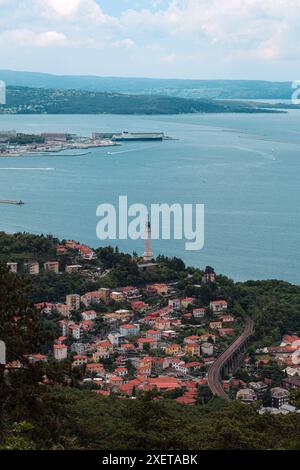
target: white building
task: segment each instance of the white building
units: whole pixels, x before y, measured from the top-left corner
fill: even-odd
[[[96,319],[97,317],[97,312],[94,310],[87,310],[89,311],[84,311],[82,314],[82,316],[83,320],[87,321],[91,321]]]
[[[7,266],[10,271],[10,272],[15,273],[19,272],[18,271],[18,263],[14,262],[9,262],[8,261]]]
[[[214,348],[213,344],[208,342],[204,342],[201,346],[201,352],[203,355],[212,356],[213,356],[214,352]]]
[[[80,325],[74,324],[69,326],[69,330],[71,334],[74,339],[78,339],[78,341],[81,337],[81,330]]]
[[[38,275],[40,270],[39,263],[34,261],[32,262],[26,262],[24,265],[24,267],[25,271],[31,275]]]
[[[244,403],[251,403],[257,400],[257,398],[256,394],[252,389],[248,388],[244,389],[242,389],[237,392],[236,398]]]
[[[136,336],[138,335],[140,330],[140,326],[136,324],[125,324],[120,327],[120,334],[124,336],[125,337]]]
[[[222,313],[227,310],[228,306],[228,303],[224,300],[218,300],[214,301],[211,301],[210,304],[210,308],[215,314]]]
[[[67,359],[68,353],[68,349],[66,345],[60,344],[55,344],[54,347],[54,358],[59,361]]]

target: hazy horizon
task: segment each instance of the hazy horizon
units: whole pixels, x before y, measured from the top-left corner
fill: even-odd
[[[293,80],[271,80],[260,78],[253,79],[241,78],[237,78],[231,79],[226,77],[194,78],[178,77],[170,76],[162,77],[158,75],[149,76],[137,75],[101,75],[97,74],[73,73],[68,73],[50,72],[38,70],[28,70],[20,69],[20,70],[16,68],[12,69],[0,68],[0,72],[22,73],[27,74],[39,74],[48,75],[56,77],[73,77],[78,76],[96,78],[119,79],[125,78],[126,79],[136,79],[157,80],[200,81],[234,81],[238,82],[257,81],[284,83],[289,83]]]

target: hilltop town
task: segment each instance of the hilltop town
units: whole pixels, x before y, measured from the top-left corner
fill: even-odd
[[[46,277],[59,283],[66,277],[69,281],[75,277],[80,288],[79,292],[68,286],[60,289],[60,298],[55,300],[56,295],[42,290],[36,290],[35,307],[43,318],[53,327],[55,334],[52,344],[33,352],[28,357],[29,363],[69,363],[80,375],[80,388],[90,390],[98,396],[116,396],[133,399],[150,390],[161,399],[171,399],[182,405],[206,404],[213,397],[208,385],[208,372],[213,363],[242,332],[244,323],[244,316],[231,294],[224,295],[229,285],[223,276],[219,276],[212,267],[207,267],[204,271],[188,269],[180,265],[180,260],[173,260],[181,270],[180,278],[175,278],[176,270],[170,269],[172,261],[162,257],[150,260],[148,252],[146,257],[126,258],[137,279],[135,283],[125,285],[127,279],[125,273],[119,286],[111,274],[123,255],[111,250],[98,251],[72,240],[59,241],[55,239],[48,240],[44,238],[41,243],[51,243],[52,250],[43,260],[36,254],[34,259],[28,259],[29,248],[24,255],[21,248],[17,255],[1,254],[11,272],[19,273],[31,278],[33,284]],[[245,403],[262,402],[258,412],[289,413],[297,409],[291,402],[291,394],[300,389],[300,339],[295,330],[283,335],[279,341],[259,340],[250,345],[238,371],[222,377],[222,386],[230,399],[236,399]],[[94,286],[93,290],[81,290],[86,285]],[[166,264],[170,270],[166,276]],[[113,260],[107,262],[109,255]]]

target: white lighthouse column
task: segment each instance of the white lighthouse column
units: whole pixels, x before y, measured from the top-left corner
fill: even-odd
[[[145,247],[145,251],[143,257],[145,262],[151,262],[153,258],[152,244],[151,233],[151,224],[150,219],[149,219],[146,225],[146,230]]]

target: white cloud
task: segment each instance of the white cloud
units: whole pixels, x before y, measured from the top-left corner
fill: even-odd
[[[6,42],[0,53],[1,64],[8,63],[10,47],[24,45],[29,45],[39,49],[44,65],[33,54],[30,60],[20,52],[18,59],[31,61],[37,70],[42,64],[46,70],[50,59],[57,70],[64,62],[65,49],[59,57],[59,48],[66,47],[78,50],[76,55],[70,49],[69,60],[75,63],[74,69],[84,73],[87,63],[90,69],[109,74],[167,75],[172,63],[172,74],[177,76],[232,75],[260,75],[260,71],[269,69],[278,70],[278,76],[289,73],[294,75],[300,50],[300,0],[125,0],[114,9],[114,0],[110,11],[115,11],[114,16],[105,9],[109,1],[93,0],[0,0],[1,9],[0,22],[0,43]],[[52,46],[54,51],[44,56],[42,48]],[[13,31],[6,31],[8,24],[13,26]]]
[[[135,46],[135,42],[132,39],[128,38],[124,38],[126,39],[119,40],[112,43],[112,46],[115,47],[131,48]]]
[[[105,14],[99,5],[95,0],[36,0],[37,5],[44,16],[58,20],[71,21],[78,21],[79,25],[83,20],[87,20],[105,25],[117,26],[118,22],[117,18]]]
[[[10,41],[17,44],[21,46],[35,46],[40,47],[55,46],[59,46],[66,45],[68,41],[66,35],[62,33],[55,31],[35,32],[31,30],[27,29],[16,29],[14,30],[6,31],[1,34],[0,38],[4,41]]]
[[[174,54],[170,54],[162,58],[162,61],[169,64],[174,62],[175,61],[177,57],[176,54],[172,53]]]
[[[48,8],[51,12],[51,10],[55,13],[64,17],[70,17],[77,13],[82,3],[81,0],[43,0],[41,3],[43,4],[44,8]]]
[[[181,0],[171,0],[167,8],[152,12],[146,9],[138,10],[127,10],[121,17],[122,24],[129,28],[138,28],[148,32],[164,34],[172,37],[175,42],[177,36],[186,39],[196,40],[198,44],[206,40],[213,44],[219,45],[227,48],[224,52],[231,50],[263,48],[264,43],[274,38],[273,31],[277,32],[276,42],[285,41],[291,33],[287,27],[293,25],[293,29],[297,30],[300,18],[299,0]],[[275,48],[265,47],[265,54],[270,58],[277,58],[279,51],[283,52],[277,44],[275,53]]]

